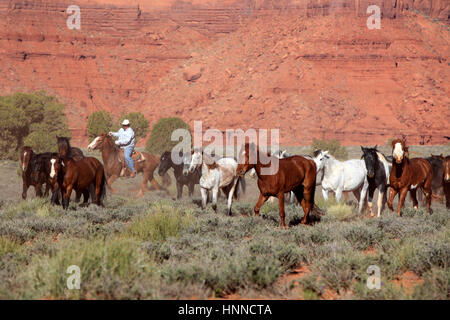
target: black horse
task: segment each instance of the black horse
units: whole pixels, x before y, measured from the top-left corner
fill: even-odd
[[[377,188],[379,192],[378,196],[378,200],[377,207],[378,217],[380,217],[381,213],[384,208],[387,201],[387,189],[389,182],[389,177],[392,165],[382,153],[377,150],[377,145],[373,148],[366,148],[361,146],[363,154],[362,159],[364,159],[365,164],[367,171],[367,177],[369,184],[368,191],[368,203],[370,211],[370,215],[373,217],[374,215],[372,207],[372,202],[374,193]]]
[[[71,147],[69,140],[71,140],[69,138],[65,137],[61,137],[57,136],[57,142],[59,155],[62,157],[66,157],[74,159],[75,161],[84,158],[83,151],[82,153],[81,149],[75,147]]]
[[[195,185],[198,184],[201,176],[201,168],[196,169],[193,173],[189,173],[188,171],[184,170],[184,164],[174,164],[172,160],[171,153],[170,151],[166,151],[161,155],[159,168],[157,173],[161,176],[164,176],[170,168],[174,168],[174,175],[176,180],[177,192],[177,199],[182,198],[183,187],[188,185],[189,196],[192,197],[194,190]]]

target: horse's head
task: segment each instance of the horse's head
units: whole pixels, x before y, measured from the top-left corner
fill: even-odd
[[[377,145],[373,148],[366,148],[362,146],[361,147],[363,153],[362,157],[364,160],[367,171],[367,176],[372,179],[375,175],[375,167],[378,160],[377,149]]]
[[[49,161],[50,161],[50,174],[49,172],[50,179],[54,180],[57,179],[58,175],[60,175],[61,170],[64,165],[60,156],[55,154],[53,155],[52,155]]]
[[[21,167],[21,168],[23,172],[27,171],[29,165],[34,153],[31,147],[27,146],[23,146],[21,149],[20,159]]]
[[[203,159],[203,151],[200,149],[196,148],[191,151],[191,156],[189,168],[189,173],[193,173],[196,169],[202,165]]]
[[[70,148],[70,143],[69,141],[70,139],[66,137],[62,137],[56,136],[59,154],[63,156],[67,156],[69,154]]]
[[[406,140],[404,139],[396,139],[392,141],[392,151],[393,161],[394,159],[397,164],[403,163],[402,162],[404,158],[409,156],[408,147],[406,147]]]
[[[160,163],[158,171],[159,176],[163,176],[168,170],[172,165],[173,163],[171,159],[171,153],[170,151],[166,151],[161,155],[160,159]]]
[[[105,144],[107,143],[108,139],[111,139],[107,134],[103,133],[95,138],[87,147],[89,151],[96,150],[102,150]]]
[[[254,143],[245,143],[243,147],[241,149],[239,153],[238,160],[238,166],[236,170],[237,175],[242,176],[244,176],[250,169],[254,168],[256,163],[257,163],[257,149]]]
[[[183,175],[185,176],[189,175],[189,170],[191,162],[191,153],[185,153],[183,156]]]
[[[312,158],[316,165],[317,172],[324,169],[326,161],[330,158],[329,151],[315,150]]]
[[[443,162],[444,180],[446,183],[450,183],[450,156],[447,156],[444,160]]]

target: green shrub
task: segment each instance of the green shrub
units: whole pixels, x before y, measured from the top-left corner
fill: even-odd
[[[331,155],[340,160],[346,160],[348,157],[348,153],[345,147],[340,144],[340,142],[334,139],[327,141],[328,140],[314,139],[311,148],[311,155],[313,154],[315,150],[328,150]]]
[[[156,123],[152,129],[150,136],[146,144],[146,151],[147,151],[153,154],[161,154],[166,151],[169,151],[179,143],[179,141],[172,141],[171,138],[173,131],[177,129],[185,129],[189,132],[189,136],[191,137],[189,125],[179,118],[173,117],[171,118],[165,118],[161,119]]]
[[[32,147],[35,152],[56,151],[56,135],[70,137],[67,121],[64,111],[64,106],[54,97],[48,96],[43,92],[37,92],[32,94],[17,93],[13,95],[9,96],[0,97],[0,124],[2,128],[0,135],[0,158],[17,159],[17,152],[24,144]]]
[[[159,204],[150,210],[148,214],[140,217],[133,221],[127,229],[125,234],[145,241],[151,241],[162,242],[169,238],[178,236],[182,230],[188,227],[191,223],[191,218],[189,213],[184,213],[172,206]]]
[[[112,130],[113,124],[113,120],[111,115],[105,110],[101,110],[103,111],[98,111],[94,112],[88,117],[88,121],[87,128],[88,138],[90,142],[98,136],[103,133],[107,133]]]

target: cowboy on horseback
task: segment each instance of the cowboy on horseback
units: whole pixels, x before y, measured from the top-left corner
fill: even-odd
[[[130,123],[128,119],[124,119],[122,123],[122,128],[117,132],[109,132],[110,136],[118,137],[119,139],[115,141],[115,144],[119,146],[123,150],[125,161],[128,166],[132,172],[130,176],[132,178],[136,176],[136,172],[134,166],[134,162],[131,156],[134,150],[135,142],[135,137],[133,129],[130,127]]]

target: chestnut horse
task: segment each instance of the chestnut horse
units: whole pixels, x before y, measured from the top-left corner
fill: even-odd
[[[443,184],[446,201],[446,207],[450,209],[450,156],[448,156],[444,158],[443,165]]]
[[[427,211],[431,214],[431,207],[432,191],[431,187],[433,176],[432,168],[429,162],[422,158],[417,158],[409,159],[408,147],[406,147],[406,141],[401,139],[396,139],[392,141],[392,156],[393,154],[392,168],[389,179],[390,187],[390,193],[388,202],[388,206],[393,212],[393,201],[397,193],[399,193],[399,198],[397,210],[397,214],[401,217],[401,210],[404,204],[407,193],[409,190],[412,198],[414,208],[418,208],[418,203],[416,195],[417,189],[421,188],[425,194]]]
[[[52,202],[54,202],[57,195],[57,189],[60,188],[62,196],[62,205],[64,209],[68,209],[68,207],[72,190],[82,193],[84,196],[84,204],[87,204],[90,192],[92,200],[91,201],[100,206],[102,205],[102,199],[106,193],[106,180],[103,166],[99,160],[93,157],[85,157],[77,161],[72,158],[56,156],[52,156],[50,161],[51,163],[50,178],[56,181],[57,187],[53,191]]]
[[[236,171],[239,176],[245,175],[245,173],[254,168],[258,177],[258,186],[260,193],[258,201],[254,208],[255,216],[259,215],[260,208],[267,200],[271,196],[277,197],[279,201],[279,211],[282,228],[286,228],[285,220],[284,199],[284,193],[293,191],[304,212],[304,216],[301,222],[303,224],[307,224],[310,211],[314,208],[314,200],[316,181],[316,165],[314,161],[305,158],[301,156],[293,156],[288,158],[282,159],[269,155],[267,155],[270,161],[266,165],[261,162],[259,149],[253,144],[246,143],[241,150],[239,154],[239,163]],[[269,169],[273,162],[278,160],[278,171],[274,171],[274,169]],[[267,171],[271,170],[270,175],[264,174],[263,170]]]
[[[108,186],[112,192],[116,192],[110,187],[117,178],[121,176],[122,166],[120,153],[120,149],[114,142],[113,138],[106,134],[102,134],[95,138],[88,146],[88,150],[100,150],[102,154],[102,158],[105,168],[105,172]],[[142,153],[145,159],[144,161],[135,162],[135,168],[138,173],[143,172],[143,178],[140,190],[137,197],[141,197],[146,190],[148,190],[147,183],[149,180],[157,191],[163,189],[154,178],[154,171],[159,165],[160,161],[160,157],[142,151]],[[164,180],[171,179],[166,175]]]

